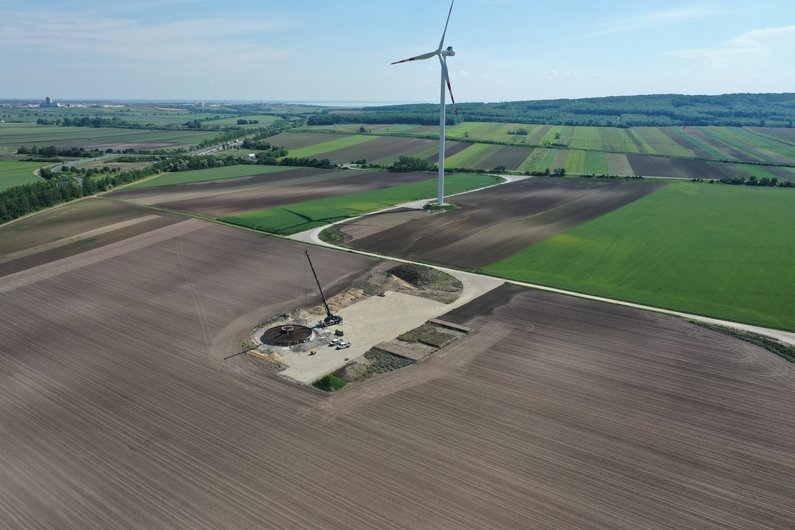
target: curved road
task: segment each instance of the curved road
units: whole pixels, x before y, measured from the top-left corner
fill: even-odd
[[[787,344],[795,346],[795,333],[702,316],[688,313],[614,299],[590,295],[531,283],[512,280],[503,280],[507,283],[550,292],[591,300],[609,303],[676,316],[705,323],[718,325],[762,335],[775,339]],[[289,239],[309,244],[328,247],[367,256],[399,262],[410,263],[431,267],[457,276],[463,272],[456,269],[432,265],[425,263],[402,259],[386,255],[343,247],[322,241],[318,235],[325,229],[336,224],[347,222],[357,218],[368,216],[399,208],[412,208],[421,209],[424,204],[428,203],[429,199],[415,201],[372,212],[353,218],[346,219],[317,228],[289,236]],[[506,181],[499,185],[527,178],[508,175],[499,175]],[[465,273],[470,276],[492,279],[495,277],[476,273]],[[478,191],[487,187],[456,194],[461,195]]]

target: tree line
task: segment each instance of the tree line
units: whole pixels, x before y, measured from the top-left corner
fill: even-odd
[[[779,94],[732,94],[713,96],[692,96],[672,94],[571,99],[485,103],[462,103],[457,105],[460,117],[468,121],[594,126],[632,127],[637,126],[669,126],[676,125],[699,126],[719,125],[726,126],[762,126],[793,127],[795,120],[795,93]],[[415,104],[363,108],[364,113],[327,115],[337,123],[357,122],[366,123],[406,123],[402,121],[370,121],[367,116],[384,117],[395,115],[409,120],[418,115],[435,116],[438,121],[438,106],[430,104]]]
[[[64,157],[72,157],[76,158],[85,157],[93,157],[102,155],[104,152],[97,150],[86,150],[82,147],[64,148],[60,149],[53,145],[44,147],[33,146],[29,148],[23,145],[17,150],[17,154],[38,156],[45,158],[51,158],[59,156]]]
[[[0,223],[4,223],[25,215],[59,204],[107,190],[120,185],[127,184],[159,172],[153,167],[85,178],[81,186],[74,178],[56,173],[48,180],[13,187],[0,192]]]

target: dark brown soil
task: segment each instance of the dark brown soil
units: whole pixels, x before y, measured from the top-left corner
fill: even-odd
[[[332,162],[341,163],[349,163],[356,160],[364,159],[371,163],[379,162],[402,155],[412,156],[416,153],[437,146],[439,141],[424,139],[397,137],[380,137],[367,142],[322,154],[317,157],[329,158]]]
[[[448,200],[460,209],[443,213],[398,212],[366,217],[339,225],[337,229],[344,237],[346,246],[388,255],[467,268],[480,268],[500,260],[528,246],[627,204],[658,188],[661,183],[542,178],[533,178],[452,198]]]
[[[502,166],[509,170],[516,170],[533,151],[531,147],[509,146],[499,146],[495,152],[480,162],[481,167],[488,170]]]
[[[0,456],[0,527],[374,528],[663,527],[789,527],[795,518],[795,415],[795,374],[788,363],[753,345],[669,317],[514,288],[502,288],[443,318],[470,323],[477,330],[420,364],[378,376],[330,395],[289,384],[244,356],[233,357],[250,329],[264,318],[296,306],[307,286],[302,245],[190,220],[0,280],[0,431],[4,440]],[[325,288],[333,293],[375,263],[351,254],[315,249],[312,254]]]
[[[181,218],[130,205],[117,204],[101,199],[90,198],[64,205],[17,222],[0,227],[0,276],[4,276],[123,240],[182,220]],[[122,226],[126,222],[134,223],[127,226]]]
[[[664,177],[687,178],[720,179],[727,176],[714,166],[703,160],[693,160],[641,155],[632,154],[628,154],[627,157],[636,175],[647,176],[659,176]]]
[[[462,151],[472,144],[461,142],[455,142],[447,141],[445,144],[445,159],[454,155]],[[432,163],[438,163],[439,157],[438,151],[433,155],[425,158]],[[434,141],[435,144],[438,145],[438,141]]]

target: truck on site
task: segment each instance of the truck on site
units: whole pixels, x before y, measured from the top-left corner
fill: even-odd
[[[326,317],[322,320],[318,322],[317,327],[327,327],[341,324],[343,320],[342,316],[333,314],[330,309],[310,257],[307,249],[305,253],[319,290],[326,313]]]

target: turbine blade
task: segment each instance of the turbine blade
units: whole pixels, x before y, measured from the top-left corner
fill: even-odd
[[[452,0],[451,5],[449,9],[448,15],[445,26],[443,34],[441,39],[440,42],[438,50],[441,51],[444,44],[445,37],[451,14],[454,2],[454,0]]]
[[[420,60],[424,60],[430,58],[439,53],[438,51],[433,51],[413,57],[407,59],[394,62],[391,63],[392,65],[406,62]]]
[[[440,60],[442,67],[443,73],[448,89],[451,99],[453,105],[455,105],[455,100],[453,94],[451,85],[447,66],[446,61],[440,58]],[[457,109],[455,109],[455,113],[457,114]]]

